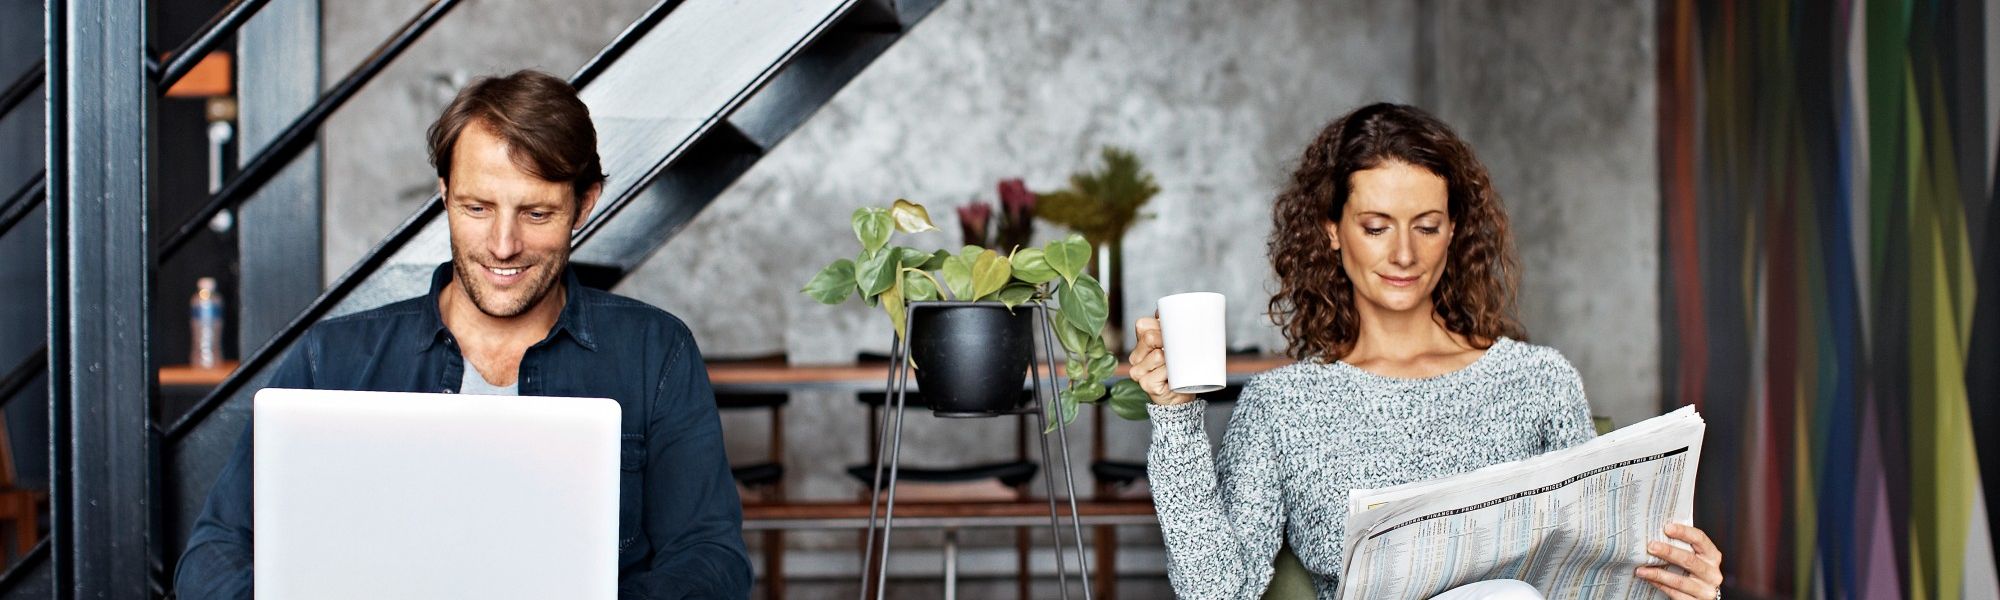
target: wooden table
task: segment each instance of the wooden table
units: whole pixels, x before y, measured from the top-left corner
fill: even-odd
[[[169,365],[160,367],[158,373],[159,385],[164,386],[199,387],[212,387],[219,384],[238,367],[237,361],[224,361],[214,368],[202,368],[191,365]]]
[[[1033,527],[1049,525],[1050,509],[1046,498],[1019,501],[939,502],[898,503],[895,508],[895,520],[897,528]],[[869,507],[866,501],[852,502],[796,502],[763,504],[745,503],[744,508],[744,530],[838,529],[857,530],[868,528]],[[1152,524],[1158,521],[1150,500],[1086,501],[1078,500],[1079,520],[1083,526]],[[1067,519],[1067,502],[1058,500],[1057,504]],[[884,514],[878,509],[878,519]]]
[[[740,361],[713,361],[706,364],[711,384],[718,393],[771,393],[810,390],[859,391],[885,391],[889,372],[889,361],[873,361],[840,365],[787,365],[781,357]],[[1292,363],[1292,359],[1280,356],[1256,355],[1229,357],[1227,367],[1229,384],[1240,385],[1260,373]],[[1124,378],[1129,374],[1129,365],[1120,362],[1112,381]],[[1058,374],[1066,370],[1059,363]]]
[[[781,357],[741,361],[715,361],[707,364],[711,385],[718,391],[732,393],[750,393],[821,389],[864,391],[882,391],[886,387],[889,365],[888,361],[874,361],[840,365],[787,365]],[[159,368],[159,384],[165,386],[216,386],[237,368],[237,361],[226,361],[216,368],[205,369],[187,365],[170,365]],[[1227,366],[1230,384],[1240,384],[1257,374],[1291,363],[1285,356],[1231,356]],[[1128,376],[1129,365],[1121,363],[1113,377],[1114,381]],[[1066,370],[1059,363],[1058,374]]]

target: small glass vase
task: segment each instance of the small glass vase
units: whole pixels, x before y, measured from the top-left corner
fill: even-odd
[[[1112,356],[1123,359],[1127,352],[1125,332],[1132,326],[1125,317],[1122,277],[1122,241],[1114,239],[1108,242],[1096,244],[1096,253],[1091,264],[1092,274],[1103,287],[1106,293],[1108,309],[1107,326],[1103,333],[1106,346]]]

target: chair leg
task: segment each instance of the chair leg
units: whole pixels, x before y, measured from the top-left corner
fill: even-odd
[[[1118,545],[1115,527],[1107,525],[1101,525],[1094,528],[1093,539],[1095,547],[1097,567],[1093,575],[1096,580],[1094,584],[1097,590],[1096,596],[1097,600],[1116,600],[1116,583],[1115,568]]]
[[[767,598],[771,600],[780,600],[785,598],[784,554],[785,550],[783,532],[779,530],[768,530],[763,533],[763,549],[765,556],[766,586]]]
[[[880,552],[880,546],[881,540],[876,540],[875,545],[870,545],[863,539],[857,538],[858,546],[861,546],[867,563],[875,568],[886,570],[886,566],[883,562],[884,558]],[[862,580],[862,598],[873,597],[876,592],[875,587],[876,579],[871,571],[870,573],[864,573]]]
[[[1016,527],[1017,580],[1018,596],[1021,600],[1031,600],[1033,575],[1031,568],[1031,556],[1030,552],[1031,540],[1030,529],[1026,527]]]
[[[37,506],[35,500],[30,497],[23,497],[10,500],[9,512],[14,515],[16,534],[16,542],[15,557],[20,558],[25,558],[39,540]]]
[[[948,527],[945,531],[944,546],[944,600],[956,600],[958,533],[957,529]]]

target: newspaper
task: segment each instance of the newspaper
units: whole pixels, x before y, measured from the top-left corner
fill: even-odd
[[[1663,535],[1667,522],[1691,523],[1693,493],[1705,423],[1692,407],[1684,407],[1573,447],[1456,476],[1350,493],[1340,598],[1351,600],[1427,598],[1460,585],[1491,579],[1521,579],[1551,598],[1658,598],[1661,593],[1634,575],[1636,566],[1663,564],[1644,550],[1648,542],[1657,540],[1688,547]]]

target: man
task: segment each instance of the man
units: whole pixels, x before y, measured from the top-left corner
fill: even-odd
[[[317,324],[283,362],[269,383],[270,387],[613,398],[623,408],[619,551],[621,598],[744,598],[752,576],[741,536],[741,506],[726,462],[713,395],[694,340],[684,323],[658,308],[580,285],[567,267],[572,232],[582,226],[605,181],[587,108],[567,83],[544,73],[524,71],[503,77],[481,79],[464,88],[429,130],[430,151],[449,225],[453,261],[436,269],[428,295]],[[247,430],[214,486],[179,565],[175,588],[183,599],[250,598],[252,593],[252,438]]]

